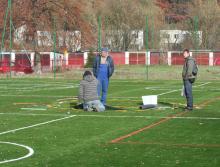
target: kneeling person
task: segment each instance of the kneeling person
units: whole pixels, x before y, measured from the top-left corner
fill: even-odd
[[[85,73],[83,75],[83,79],[80,83],[79,95],[78,98],[80,102],[83,102],[83,107],[85,111],[94,111],[101,112],[105,110],[105,108],[103,104],[100,101],[98,97],[97,87],[98,85],[98,81],[93,75],[91,71],[85,71]]]

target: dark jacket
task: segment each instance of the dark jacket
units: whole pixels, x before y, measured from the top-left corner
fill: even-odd
[[[186,58],[184,64],[183,68],[182,75],[183,80],[187,80],[192,78],[196,78],[195,77],[192,73],[193,73],[193,69],[195,61],[193,57],[190,56]]]
[[[101,56],[99,55],[98,54],[95,58],[93,65],[93,73],[96,78],[98,77],[100,63],[101,61]],[[110,78],[114,72],[114,64],[113,60],[109,55],[106,60],[108,68],[108,78]]]
[[[83,101],[85,103],[91,101],[100,99],[98,97],[97,87],[98,83],[98,81],[95,77],[91,75],[88,75],[83,78],[83,79],[80,83],[79,94],[78,99],[79,97],[79,101]]]

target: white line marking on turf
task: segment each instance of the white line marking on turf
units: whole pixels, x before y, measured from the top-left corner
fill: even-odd
[[[24,156],[14,159],[7,160],[1,161],[0,160],[0,164],[2,164],[16,161],[20,160],[25,159],[33,155],[34,153],[34,151],[31,147],[20,144],[8,142],[4,142],[0,141],[0,144],[6,144],[13,145],[17,146],[22,147],[28,150],[28,154],[27,154]]]
[[[171,117],[161,116],[141,116],[141,115],[139,116],[135,115],[131,116],[127,115],[111,115],[113,116],[105,115],[75,115],[73,116],[82,117],[95,117],[100,118],[98,117],[105,118],[141,118],[156,119],[169,118]],[[12,115],[29,116],[52,116],[56,117],[61,116],[68,116],[68,114],[40,114],[24,113],[0,113],[0,115]],[[192,119],[197,120],[195,119],[202,120],[220,120],[220,116],[219,118],[217,117],[172,117],[172,119],[187,119],[191,120]]]
[[[48,109],[46,108],[21,108],[21,110],[31,110],[34,111],[32,110],[40,111],[44,111]]]
[[[125,93],[139,91],[137,90],[142,90],[144,88],[137,88],[135,89],[125,90],[114,92],[109,94],[109,96],[113,96],[112,95],[120,93],[121,94]]]
[[[57,117],[70,116],[69,114],[41,114],[27,113],[0,113],[0,115],[10,115],[14,116],[12,115],[25,116],[52,116]]]
[[[134,100],[132,99],[139,100],[140,98],[138,95],[137,97],[109,97],[110,101],[113,100],[117,99],[122,100],[120,99],[124,100],[126,98],[126,99],[130,99]],[[181,97],[162,97],[159,99],[179,99],[177,98],[182,99],[182,97]],[[201,97],[197,97],[197,99],[203,98]],[[193,89],[193,91],[194,91],[194,90]]]
[[[157,118],[161,119],[165,118],[166,120],[166,118],[177,119],[187,119],[192,120],[192,119],[196,120],[194,119],[203,120],[220,120],[220,116],[219,118],[207,117],[174,117],[170,118],[172,117],[160,116],[113,116],[97,115],[77,115],[75,116],[82,117],[104,117],[109,118],[107,117],[112,118],[110,117],[117,118],[142,118],[155,119],[159,119]]]
[[[74,96],[50,96],[36,95],[21,95],[17,94],[19,95],[0,95],[0,97],[34,97],[39,98],[37,97],[42,98],[72,98],[76,99],[76,97]]]
[[[74,97],[70,98],[66,98],[62,99],[57,99],[57,101],[61,101],[68,100],[79,99],[76,97],[72,98]]]
[[[198,85],[192,87],[199,87],[204,86],[211,83],[212,82],[208,82]]]
[[[28,92],[32,91],[30,92],[34,91],[33,92],[37,91],[52,90],[60,90],[67,89],[78,88],[78,86],[66,86],[64,87],[54,87],[50,88],[48,87],[36,88],[32,87],[34,88],[30,87],[26,88],[21,88],[9,89],[11,88],[7,89],[0,89],[2,90],[15,91],[16,89],[16,92]]]
[[[76,116],[77,115],[73,115],[69,116],[62,118],[52,120],[36,124],[28,126],[15,129],[6,131],[5,132],[1,132],[0,135],[11,133],[15,133],[14,132],[22,130],[31,128],[39,126],[44,125],[55,122],[71,118]]]
[[[161,96],[167,94],[169,94],[175,92],[183,90],[181,89],[183,88],[179,89],[178,89],[166,92],[159,94],[156,96]],[[208,82],[204,83],[193,87],[200,87],[211,83],[212,82]]]

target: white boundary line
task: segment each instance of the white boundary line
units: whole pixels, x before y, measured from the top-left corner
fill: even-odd
[[[1,164],[17,161],[20,160],[25,159],[33,155],[34,153],[34,151],[31,147],[20,144],[8,142],[4,142],[0,141],[0,144],[6,144],[13,145],[25,148],[26,149],[30,152],[29,153],[22,157],[16,158],[17,159],[12,159],[8,160],[0,161],[0,165]]]
[[[71,115],[63,118],[57,119],[56,119],[49,121],[36,124],[28,126],[15,129],[6,131],[5,132],[1,132],[0,135],[2,135],[10,133],[14,133],[14,132],[22,130],[31,128],[47,124],[63,120],[77,116],[75,115]],[[8,160],[0,161],[0,164],[12,162],[24,159],[29,157],[33,155],[34,154],[34,150],[31,148],[27,146],[15,143],[7,142],[1,142],[0,140],[0,144],[9,144],[22,147],[27,149],[29,152],[28,154],[24,156],[19,158],[13,159]]]
[[[17,84],[13,83],[16,82],[15,80],[14,82],[8,83],[0,83],[0,87],[3,86],[9,86],[7,85],[14,86],[12,85],[19,86],[23,86],[21,85],[25,86],[23,85],[30,86],[39,86],[37,85],[42,86],[48,86],[55,85],[53,86],[60,85],[68,85],[66,86],[76,84],[78,83],[58,83],[60,84],[48,83],[49,82],[45,83],[38,83],[34,82],[30,83],[15,83]]]
[[[85,117],[89,117],[106,118],[141,118],[156,119],[169,118],[171,117],[161,116],[143,116],[139,115],[141,116],[133,115],[134,116],[130,115],[131,116],[127,115],[111,115],[113,116],[105,115],[88,115],[84,114],[86,115],[71,115],[69,116]],[[38,114],[22,113],[0,113],[0,115],[12,115],[29,116],[52,116],[56,117],[61,116],[68,116],[68,114]],[[173,117],[170,119],[182,119],[197,120],[195,119],[202,120],[220,120],[220,116],[219,118],[217,117]]]
[[[76,98],[76,96],[51,96],[37,95],[18,95],[20,94],[16,95],[12,95],[8,94],[10,95],[0,95],[0,97],[32,97],[47,98]]]
[[[156,96],[161,96],[167,94],[169,94],[175,92],[183,90],[181,89],[183,88],[179,89],[178,89],[166,92],[159,94]],[[207,82],[202,84],[194,86],[192,87],[200,87],[211,83],[212,82]]]
[[[50,96],[34,95],[16,95],[8,94],[10,95],[5,94],[1,94],[0,97],[38,97],[42,98],[40,97],[47,98],[77,98],[74,96]],[[181,89],[176,89],[178,90],[174,90],[159,94],[157,95],[160,96],[166,94],[172,93],[175,92],[183,90]],[[197,86],[193,86],[196,87],[200,87],[211,83],[212,82],[208,82],[201,84]],[[109,97],[109,99],[113,99],[115,98],[122,99],[120,98],[124,99],[126,97]],[[136,99],[139,99],[139,97],[128,97],[126,98],[130,98],[134,99],[132,98]],[[125,92],[126,91],[122,92],[125,93]]]
[[[35,84],[35,85],[50,84],[54,85],[67,84],[76,84],[79,82],[72,82],[74,83],[70,82],[50,82],[52,81],[44,82],[39,82],[39,80],[35,80],[38,82],[33,81],[29,82],[22,82],[20,79],[20,82],[17,82],[18,80],[11,80],[11,83],[9,80],[7,83],[5,79],[3,80],[2,81],[0,77],[0,85],[8,85],[6,84],[14,85],[12,84],[16,85],[18,84],[19,85],[31,85]],[[16,84],[14,83],[16,82],[18,83]]]
[[[55,119],[53,120],[40,123],[28,126],[15,129],[6,131],[4,132],[0,132],[0,135],[2,135],[10,133],[14,133],[14,132],[22,130],[31,128],[47,124],[63,120],[77,116],[75,115],[71,115],[63,118]]]
[[[42,114],[28,113],[0,113],[0,115],[10,115],[15,116],[13,115],[24,116],[51,116],[58,117],[67,116],[71,116],[68,114]]]
[[[37,91],[52,90],[56,90],[71,89],[78,88],[78,86],[67,86],[63,87],[54,87],[50,88],[52,87],[48,88],[50,87],[35,88],[28,88],[22,89],[24,88],[20,89],[19,88],[13,89],[0,89],[3,90],[7,90],[19,92],[32,92],[33,90],[33,92]]]
[[[121,94],[130,92],[134,92],[138,90],[142,90],[144,88],[135,88],[137,89],[124,90],[117,92],[119,91],[111,93],[110,92],[109,96],[113,96],[112,95],[120,93]]]
[[[35,111],[44,111],[48,109],[46,108],[36,108],[32,107],[34,108],[19,108],[22,110]]]
[[[220,116],[219,118],[209,117],[171,117],[173,118],[165,116],[164,117],[162,116],[113,116],[97,115],[77,115],[75,116],[82,117],[100,117],[104,118],[102,117],[111,118],[142,118],[155,119],[159,119],[157,118],[161,119],[165,118],[166,120],[166,118],[177,119],[183,119],[196,120],[194,119],[203,120],[220,120]]]
[[[175,92],[183,90],[181,89],[183,88],[179,89],[178,89],[166,92],[159,94],[157,94],[157,96],[161,96],[167,94],[169,94]],[[122,93],[126,93],[135,91],[143,89],[145,89],[145,87],[143,88],[138,88],[129,90],[125,90],[124,92],[124,90],[119,92],[120,94]],[[207,83],[203,83],[199,85],[193,86],[194,87],[199,87],[212,83],[210,82],[205,82]],[[109,96],[111,96],[117,94],[118,92],[113,92],[115,93],[110,93]]]
[[[140,100],[140,97],[138,96],[136,97],[110,97],[107,99],[111,100],[115,100],[118,99],[116,100],[120,99],[119,100],[123,99],[127,98],[125,99],[134,100]],[[176,99],[181,98],[183,97],[161,97],[161,99]],[[197,99],[203,98],[201,97],[197,97]],[[195,91],[194,89],[193,91]]]

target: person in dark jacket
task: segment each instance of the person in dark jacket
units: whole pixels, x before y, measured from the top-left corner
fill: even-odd
[[[84,76],[83,74],[83,79],[80,83],[79,93],[78,100],[83,103],[83,107],[85,111],[94,111],[101,112],[105,110],[105,108],[103,104],[100,101],[98,97],[97,87],[98,85],[98,80],[93,76],[91,71],[85,71]]]
[[[109,48],[102,48],[102,52],[101,55],[97,55],[95,58],[93,65],[93,71],[94,75],[98,80],[99,81],[98,88],[98,95],[101,96],[101,102],[105,105],[106,105],[106,101],[108,89],[109,81],[110,77],[113,75],[114,71],[114,64],[113,60],[109,54],[108,49]],[[101,93],[102,91],[102,95]]]
[[[192,88],[192,84],[193,82],[191,81],[195,80],[195,76],[193,74],[193,68],[195,64],[195,60],[194,59],[190,54],[188,49],[186,49],[183,51],[183,55],[185,60],[182,73],[182,76],[184,88],[184,93],[186,97],[187,103],[187,105],[185,109],[189,111],[193,110],[193,101]]]

